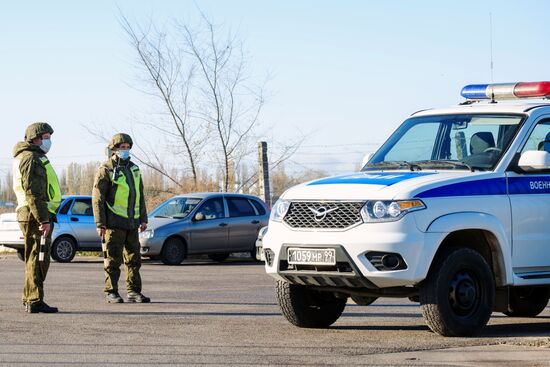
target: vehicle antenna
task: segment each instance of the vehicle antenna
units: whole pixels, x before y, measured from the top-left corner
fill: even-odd
[[[491,79],[491,83],[495,82],[494,81],[493,75],[494,70],[493,65],[493,38],[492,19],[492,14],[491,12],[489,13],[490,19],[490,65]]]

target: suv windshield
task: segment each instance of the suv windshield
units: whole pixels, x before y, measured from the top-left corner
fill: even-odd
[[[373,156],[363,168],[362,171],[408,169],[412,171],[426,169],[490,170],[494,167],[512,140],[523,117],[516,115],[458,114],[449,115],[418,117],[408,119],[399,127]]]
[[[160,218],[173,218],[182,219],[188,216],[201,201],[201,198],[190,198],[182,197],[172,199],[162,204],[151,212],[149,216]]]

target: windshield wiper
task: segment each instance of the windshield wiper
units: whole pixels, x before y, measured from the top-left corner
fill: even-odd
[[[450,165],[456,167],[462,167],[467,169],[474,173],[475,169],[479,169],[479,167],[477,167],[471,166],[466,163],[461,161],[447,160],[425,160],[423,161],[416,161],[413,163],[420,165],[426,165],[439,166]]]
[[[414,163],[405,161],[383,161],[375,163],[367,165],[370,167],[383,168],[396,168],[396,169],[400,168],[404,166],[408,167],[411,171],[419,171],[423,169],[415,162]]]

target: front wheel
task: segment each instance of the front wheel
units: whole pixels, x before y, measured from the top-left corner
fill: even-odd
[[[17,249],[17,256],[21,261],[25,261],[25,256],[24,252],[25,252],[24,248],[22,249]]]
[[[279,280],[276,287],[277,299],[282,313],[289,322],[296,326],[306,328],[325,328],[336,322],[343,312],[346,305],[347,298],[337,298],[333,293],[315,291],[305,286],[292,284]]]
[[[76,242],[72,237],[63,236],[58,238],[53,242],[51,250],[51,257],[56,261],[62,263],[67,263],[71,261],[75,257],[77,248]]]
[[[543,311],[547,305],[550,297],[550,288],[546,287],[518,287],[510,289],[510,295],[509,310],[503,313],[508,316],[513,317],[535,317]]]
[[[466,248],[458,248],[446,252],[435,260],[435,265],[420,288],[420,301],[424,318],[431,330],[443,336],[469,336],[480,332],[489,320],[493,308],[495,293],[494,279],[491,269],[483,257],[476,251]]]
[[[186,249],[184,243],[180,239],[176,238],[169,238],[164,244],[161,253],[161,261],[166,265],[177,265],[181,263],[186,256]]]

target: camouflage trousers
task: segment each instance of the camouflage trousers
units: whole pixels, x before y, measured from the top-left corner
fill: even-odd
[[[44,250],[43,261],[40,261],[40,251],[41,233],[39,230],[39,224],[32,216],[29,221],[19,222],[20,228],[24,236],[25,283],[23,288],[22,301],[26,304],[33,304],[44,300],[44,282],[50,266],[51,244],[51,235],[54,224],[50,222],[51,230],[46,239],[46,244]]]
[[[118,292],[118,282],[120,275],[120,267],[124,261],[126,271],[126,275],[127,291],[141,292],[142,285],[139,271],[141,266],[140,245],[138,235],[138,230],[107,229],[105,235],[105,240],[103,244],[104,265],[105,277],[105,287],[104,292],[109,293]]]

